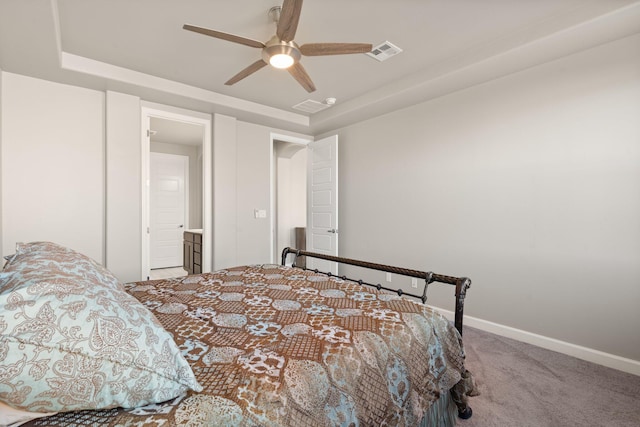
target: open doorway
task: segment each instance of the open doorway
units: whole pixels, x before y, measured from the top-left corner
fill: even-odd
[[[151,120],[150,153],[149,206],[150,228],[150,279],[156,279],[185,276],[188,271],[184,269],[183,236],[184,231],[202,234],[202,159],[203,129],[201,125],[180,122],[152,116]]]
[[[212,228],[211,219],[212,206],[211,189],[211,121],[208,115],[168,107],[159,110],[155,104],[153,108],[144,107],[142,113],[143,127],[142,149],[143,167],[142,262],[143,278],[159,279],[183,276],[187,274],[184,263],[184,236],[198,235],[198,249],[199,271],[206,272],[211,271],[211,232]]]
[[[272,246],[272,262],[279,263],[282,250],[287,247],[304,249],[305,233],[307,218],[307,144],[311,141],[280,135],[272,135]]]

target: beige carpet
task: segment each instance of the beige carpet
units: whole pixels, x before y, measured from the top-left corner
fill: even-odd
[[[524,427],[529,426],[556,427],[573,426],[640,427],[640,377],[590,363],[565,355],[471,328],[464,327],[464,340],[467,357],[467,367],[475,377],[482,395],[469,399],[474,415],[468,420],[458,420],[458,427]]]

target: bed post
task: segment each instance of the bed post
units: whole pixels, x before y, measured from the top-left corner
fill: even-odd
[[[464,300],[466,296],[466,292],[471,284],[471,280],[465,277],[456,279],[455,288],[456,303],[455,306],[455,321],[454,323],[456,328],[462,337],[463,332],[462,329],[463,320],[464,304]]]
[[[288,247],[287,247],[283,249],[281,257],[281,265],[284,266],[286,265],[286,260],[287,256],[290,252],[290,248]]]

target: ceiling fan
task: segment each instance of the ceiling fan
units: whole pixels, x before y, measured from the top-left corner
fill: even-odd
[[[276,68],[287,69],[291,74],[306,91],[311,92],[316,90],[315,85],[300,62],[301,56],[318,56],[363,53],[371,51],[373,44],[357,43],[308,43],[300,46],[293,41],[298,26],[303,0],[284,0],[282,7],[277,6],[272,8],[269,12],[277,23],[276,33],[271,39],[264,43],[232,34],[195,26],[187,24],[183,25],[183,29],[256,48],[262,49],[262,58],[247,67],[228,80],[225,84],[232,85],[256,72],[268,64]]]

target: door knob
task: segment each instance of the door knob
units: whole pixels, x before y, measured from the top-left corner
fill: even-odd
[[[185,225],[181,224],[177,227],[179,228],[183,228],[184,226]]]
[[[337,234],[338,232],[338,230],[336,229],[330,229],[328,230],[327,231],[327,232]]]

